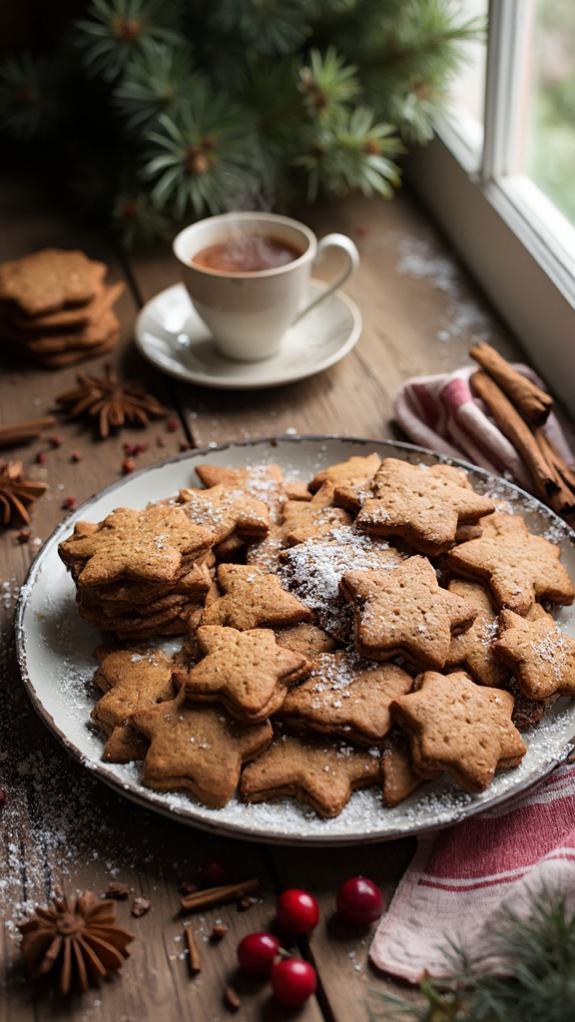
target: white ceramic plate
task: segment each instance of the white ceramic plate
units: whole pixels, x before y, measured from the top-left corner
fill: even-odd
[[[286,333],[279,353],[272,358],[258,362],[239,362],[228,359],[218,353],[207,328],[195,311],[183,284],[177,284],[154,296],[142,309],[136,322],[135,335],[138,348],[149,361],[168,374],[184,381],[214,388],[238,390],[280,386],[315,375],[338,362],[352,350],[360,336],[362,325],[361,315],[355,303],[341,292],[335,292]],[[310,299],[326,284],[310,281],[309,285]]]
[[[76,609],[74,585],[57,553],[58,542],[70,532],[75,519],[100,520],[118,505],[143,507],[151,500],[175,493],[179,488],[198,482],[193,469],[201,460],[233,467],[278,461],[290,477],[310,479],[322,466],[373,451],[431,465],[439,460],[437,456],[407,444],[323,437],[250,442],[195,452],[126,477],[93,497],[57,528],[35,559],[20,597],[16,620],[17,648],[24,683],[38,713],[71,754],[97,776],[136,802],[193,825],[239,837],[287,843],[336,844],[382,840],[442,827],[492,807],[524,791],[547,774],[568,755],[575,730],[575,701],[558,700],[542,723],[527,734],[528,752],[519,768],[499,773],[488,790],[480,795],[469,795],[444,782],[429,783],[396,808],[384,809],[378,789],[356,792],[339,817],[326,821],[292,801],[247,806],[235,799],[219,811],[202,806],[183,793],[155,793],[141,785],[138,766],[109,764],[101,762],[102,741],[87,725],[94,700],[87,685],[94,671],[93,652],[101,637],[79,617]],[[531,529],[561,544],[563,561],[571,575],[575,577],[575,550],[572,533],[558,517],[514,485],[467,465],[478,490],[489,492],[525,516]],[[575,636],[575,608],[562,608],[556,615],[567,632]]]

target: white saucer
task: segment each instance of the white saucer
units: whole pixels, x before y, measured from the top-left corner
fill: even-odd
[[[341,292],[334,293],[286,333],[280,352],[271,358],[260,362],[239,362],[228,359],[218,353],[207,328],[194,310],[184,285],[176,284],[154,296],[142,309],[136,321],[135,335],[138,348],[149,361],[168,374],[184,381],[209,387],[240,390],[279,386],[312,376],[335,364],[351,351],[360,336],[362,325],[361,315],[355,303]],[[311,295],[326,284],[312,280],[309,285]]]

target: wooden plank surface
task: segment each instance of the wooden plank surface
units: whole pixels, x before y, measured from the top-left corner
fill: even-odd
[[[129,273],[102,240],[78,233],[21,184],[2,190],[0,260],[49,244],[78,245],[109,263],[112,278],[126,277],[127,289],[120,305],[123,338],[111,361],[126,373],[146,378],[174,415],[182,414],[182,428],[168,433],[165,422],[155,423],[142,435],[134,431],[100,444],[76,424],[64,422],[55,429],[63,441],[57,449],[42,440],[18,451],[31,473],[47,479],[51,488],[34,510],[32,542],[20,546],[10,530],[0,535],[2,647],[0,669],[4,713],[0,713],[0,763],[7,800],[1,818],[0,912],[3,918],[0,1022],[46,1019],[171,1022],[174,1018],[215,1021],[229,1017],[221,998],[226,983],[233,981],[241,995],[240,1020],[287,1018],[270,999],[267,986],[247,984],[235,975],[235,946],[242,933],[270,927],[276,891],[289,885],[314,889],[322,907],[322,922],[303,951],[315,961],[320,977],[320,993],[298,1017],[305,1022],[367,1020],[367,991],[389,986],[367,966],[368,933],[345,932],[334,918],[335,893],[341,880],[358,871],[377,879],[388,898],[412,854],[412,842],[331,851],[280,849],[222,840],[166,821],[124,801],[69,760],[34,715],[18,681],[11,640],[11,622],[16,594],[38,545],[63,517],[63,497],[83,500],[120,475],[124,440],[145,440],[148,447],[138,460],[141,467],[170,456],[191,433],[197,445],[285,432],[326,432],[383,437],[391,434],[392,397],[400,381],[410,375],[443,371],[463,363],[472,336],[488,336],[507,354],[514,349],[416,205],[403,195],[389,205],[355,200],[337,207],[308,210],[302,214],[321,233],[335,229],[351,234],[359,245],[363,265],[347,289],[361,307],[365,326],[358,349],[340,365],[312,380],[266,393],[226,394],[172,384],[140,360],[130,342],[137,305],[178,278],[177,268],[167,250],[130,260]],[[130,918],[131,898],[117,907],[121,922],[130,926],[138,938],[122,977],[68,1005],[55,1005],[28,983],[20,967],[14,925],[20,911],[45,898],[57,883],[72,891],[86,887],[103,892],[111,879],[119,879],[152,902],[152,910],[140,920]],[[203,971],[192,980],[183,954],[182,920],[177,917],[179,882],[196,878],[198,865],[215,856],[222,857],[231,880],[257,875],[262,881],[262,895],[246,914],[233,905],[212,910],[194,923],[203,960]],[[27,368],[2,370],[0,393],[0,421],[4,423],[47,413],[57,393],[70,387],[76,370],[53,373]],[[215,919],[224,920],[230,931],[219,946],[206,940]],[[45,465],[35,464],[37,451],[46,450]],[[86,364],[91,371],[101,371],[103,359]],[[72,451],[80,452],[80,462],[71,461]],[[330,264],[319,271],[329,277]]]

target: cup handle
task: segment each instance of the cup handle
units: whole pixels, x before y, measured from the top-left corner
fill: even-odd
[[[343,249],[347,257],[347,265],[338,277],[300,310],[293,321],[292,325],[298,322],[314,308],[343,284],[359,265],[360,259],[358,249],[352,240],[344,234],[338,233],[331,233],[322,238],[318,243],[317,251],[313,265],[317,264],[325,250],[331,247]]]

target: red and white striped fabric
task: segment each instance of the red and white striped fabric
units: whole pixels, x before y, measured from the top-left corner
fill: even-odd
[[[393,898],[388,911],[380,923],[370,949],[371,960],[378,968],[415,984],[427,973],[438,979],[449,972],[444,952],[449,941],[454,941],[472,956],[490,954],[490,934],[496,932],[497,912],[506,905],[519,913],[528,906],[531,894],[544,887],[563,891],[571,907],[575,907],[575,765],[569,764],[557,769],[534,790],[514,803],[483,814],[419,842],[417,851]],[[488,964],[494,969],[500,964],[493,956]]]
[[[472,395],[468,380],[477,367],[468,366],[449,374],[413,378],[405,382],[397,392],[394,404],[395,418],[412,442],[448,456],[462,458],[496,474],[509,476],[526,489],[530,489],[530,477],[521,457],[485,411],[483,403]],[[546,435],[569,465],[574,463],[574,458],[557,418],[551,413],[544,428]],[[518,363],[515,368],[541,386],[541,381],[531,369]]]

